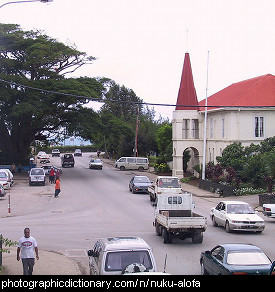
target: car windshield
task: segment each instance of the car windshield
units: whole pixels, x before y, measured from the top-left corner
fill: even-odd
[[[179,188],[181,187],[179,183],[179,180],[176,178],[160,178],[159,181],[159,187],[164,188]]]
[[[255,212],[251,206],[247,204],[231,204],[227,205],[227,213],[232,214],[254,214]]]
[[[232,252],[229,252],[227,258],[227,264],[232,265],[266,265],[271,263],[267,256],[262,252],[260,251],[237,251]]]
[[[90,162],[94,163],[101,163],[101,160],[100,159],[96,159]]]
[[[6,179],[7,178],[7,174],[4,172],[0,172],[0,180],[1,178],[4,179],[2,178]]]
[[[134,178],[134,182],[143,183],[150,183],[150,181],[148,177],[144,176],[140,177],[136,177]]]
[[[128,251],[112,252],[108,252],[107,255],[105,265],[105,270],[108,271],[121,271],[127,266],[133,263],[140,263],[144,265],[147,269],[147,270],[152,269],[152,263],[149,254],[147,250],[139,250],[137,251]]]
[[[72,154],[65,154],[64,157],[66,159],[72,158]]]
[[[44,171],[41,169],[32,169],[31,171],[31,175],[44,175]]]

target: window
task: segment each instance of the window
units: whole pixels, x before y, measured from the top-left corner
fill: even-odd
[[[136,163],[136,158],[128,158],[127,162],[130,163]]]
[[[270,263],[270,261],[264,253],[260,251],[251,251],[247,250],[249,251],[243,251],[229,252],[227,258],[227,263],[230,265],[269,265]]]
[[[213,250],[211,254],[212,254],[212,256],[221,262],[223,262],[224,254],[224,248],[220,246],[219,246]]]
[[[189,133],[188,135],[189,131],[189,126],[190,120],[186,119],[183,119],[182,128],[182,135],[183,139],[188,139],[189,137]]]
[[[255,117],[255,137],[264,137],[264,117],[260,117],[259,116]]]
[[[193,119],[192,122],[192,138],[197,139],[199,138],[199,126],[198,119]]]
[[[172,197],[168,197],[168,204],[182,204],[182,197],[178,196],[174,196]]]
[[[223,116],[222,121],[222,128],[221,133],[222,131],[221,135],[223,139],[225,136],[225,119]]]
[[[130,251],[109,252],[107,253],[105,265],[105,271],[121,271],[127,266],[130,264],[135,263],[142,263],[148,270],[152,268],[152,264],[150,256],[147,250],[142,250],[134,251],[128,250]]]
[[[210,138],[213,138],[214,134],[214,127],[213,120],[211,117],[210,122]]]

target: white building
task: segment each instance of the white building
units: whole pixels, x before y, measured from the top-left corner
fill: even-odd
[[[207,114],[206,149],[206,164],[210,161],[216,162],[216,157],[221,155],[224,148],[229,145],[235,142],[241,142],[243,146],[247,146],[252,143],[257,144],[269,137],[275,136],[275,76],[268,74],[262,76],[235,83],[207,98],[207,103],[208,107]],[[183,169],[183,154],[186,149],[190,150],[191,158],[188,164],[188,170],[192,172],[194,165],[203,163],[203,151],[205,108],[205,100],[198,102],[194,85],[190,60],[189,53],[186,53],[183,68],[182,75],[176,107],[173,113],[172,127],[173,131],[173,174],[180,178],[184,176]]]

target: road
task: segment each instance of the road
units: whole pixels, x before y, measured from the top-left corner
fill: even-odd
[[[275,260],[275,251],[273,247],[275,226],[275,220],[264,218],[266,223],[266,230],[261,234],[241,232],[235,233],[226,233],[222,227],[213,227],[209,217],[210,208],[217,204],[220,198],[208,198],[194,197],[196,212],[208,217],[208,227],[204,235],[204,240],[202,244],[192,244],[191,239],[187,239],[183,241],[175,239],[172,244],[163,244],[161,237],[156,236],[154,228],[152,224],[154,216],[154,208],[151,204],[147,194],[132,194],[127,187],[134,171],[126,171],[122,172],[107,163],[104,164],[103,170],[89,170],[88,165],[91,153],[84,153],[82,157],[75,157],[76,164],[74,168],[65,168],[61,177],[61,192],[58,198],[53,198],[54,186],[47,182],[46,186],[35,186],[29,187],[27,179],[22,177],[11,191],[11,216],[7,216],[6,212],[8,196],[0,200],[0,215],[1,232],[6,238],[17,240],[22,236],[24,227],[30,227],[32,235],[37,239],[40,249],[64,253],[79,264],[83,273],[88,274],[88,259],[86,255],[86,250],[91,249],[96,240],[101,237],[122,236],[141,236],[153,249],[159,271],[163,270],[165,257],[167,253],[167,262],[166,271],[172,274],[200,274],[199,260],[201,251],[208,250],[221,243],[251,243],[260,246],[272,260]],[[50,159],[54,165],[60,165],[60,158],[56,157]]]

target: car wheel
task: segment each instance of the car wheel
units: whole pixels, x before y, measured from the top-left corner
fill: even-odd
[[[212,217],[212,223],[214,227],[217,227],[218,225],[216,222],[214,215]]]
[[[142,172],[144,171],[144,168],[140,166],[138,169],[141,173]]]
[[[120,166],[120,170],[123,171],[125,170],[125,167],[124,166]]]
[[[168,232],[166,228],[163,228],[162,233],[163,239],[163,243],[166,244],[172,243],[172,235]]]
[[[227,222],[226,220],[225,228],[227,233],[230,233],[231,231],[229,224],[228,220]]]

